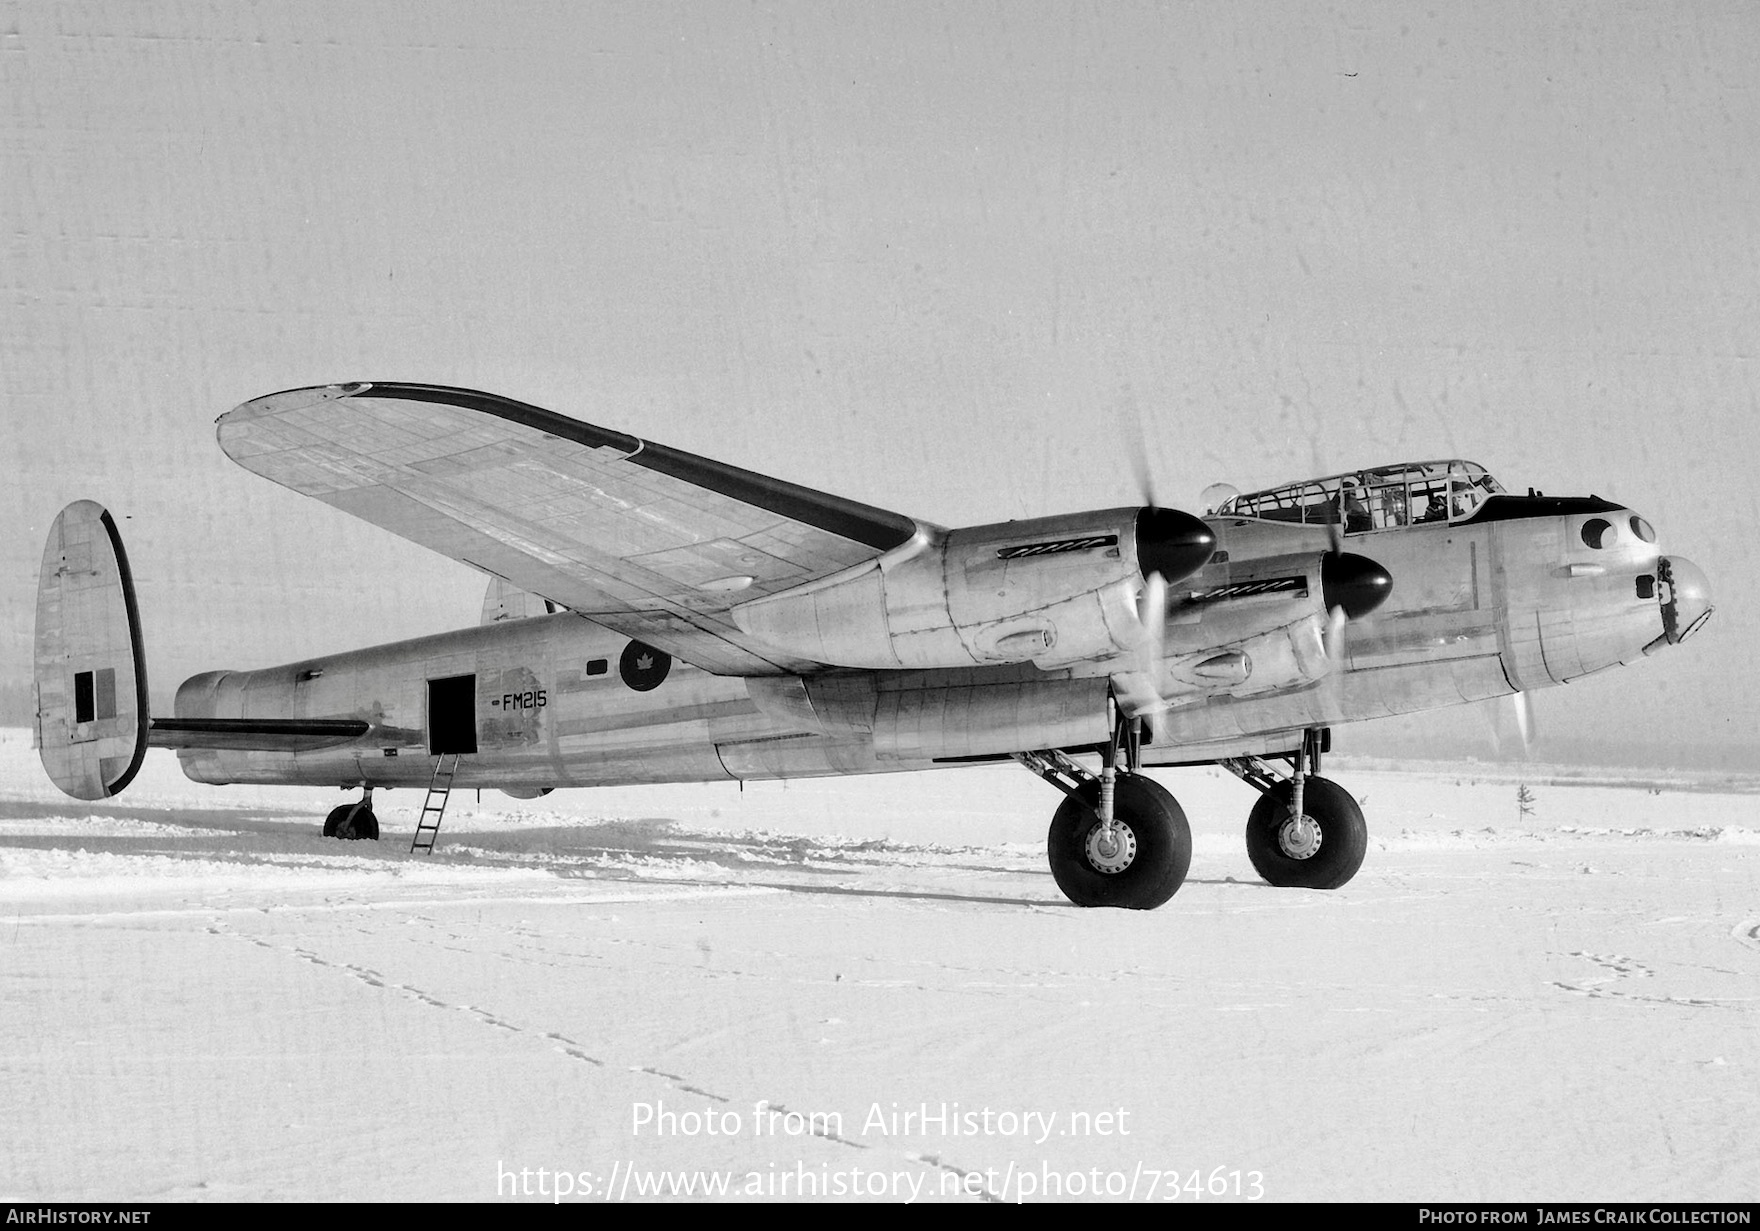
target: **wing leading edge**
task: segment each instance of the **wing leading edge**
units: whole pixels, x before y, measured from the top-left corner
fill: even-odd
[[[217,437],[226,454],[247,469],[712,671],[749,675],[802,670],[819,664],[791,660],[752,641],[726,614],[734,605],[814,581],[905,546],[932,529],[904,516],[706,459],[507,398],[462,389],[402,383],[358,383],[292,390],[252,400],[220,417]]]

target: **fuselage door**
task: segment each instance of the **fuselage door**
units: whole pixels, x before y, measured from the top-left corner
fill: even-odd
[[[477,753],[476,706],[476,675],[470,674],[428,680],[427,708],[428,751],[431,755],[472,754]]]

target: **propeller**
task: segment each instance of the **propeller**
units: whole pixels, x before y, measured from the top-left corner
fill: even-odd
[[[1510,696],[1516,724],[1525,753],[1531,750],[1535,733],[1535,728],[1531,697],[1527,692],[1517,692]]]
[[[1199,517],[1163,506],[1157,496],[1141,415],[1133,400],[1122,420],[1133,447],[1128,449],[1133,478],[1143,506],[1136,520],[1137,557],[1144,583],[1138,597],[1137,614],[1144,632],[1134,657],[1133,671],[1152,695],[1139,710],[1159,710],[1167,707],[1162,678],[1171,582],[1191,575],[1208,562],[1216,547],[1215,535]]]
[[[1343,561],[1342,542],[1345,516],[1343,484],[1341,482],[1337,504],[1330,507],[1331,517],[1327,520],[1329,550],[1322,562],[1322,582],[1323,604],[1327,612],[1327,621],[1323,635],[1324,650],[1332,674],[1336,675],[1344,665],[1346,651],[1345,630],[1349,617],[1342,601],[1335,602],[1335,595],[1327,593],[1327,569],[1337,561]]]
[[[1345,642],[1345,628],[1348,622],[1348,617],[1342,606],[1329,607],[1327,620],[1323,633],[1324,652],[1329,663],[1335,669],[1344,662],[1344,655],[1347,648]]]
[[[1340,672],[1345,662],[1347,624],[1371,613],[1383,603],[1391,592],[1393,578],[1379,563],[1365,556],[1344,552],[1343,545],[1346,516],[1346,485],[1341,482],[1336,503],[1328,506],[1330,514],[1327,521],[1329,548],[1321,560],[1322,603],[1328,614],[1324,634],[1324,649],[1334,677]]]
[[[1152,470],[1149,460],[1149,443],[1144,427],[1142,410],[1128,382],[1120,388],[1115,406],[1119,430],[1141,503],[1151,509],[1163,508],[1156,496]]]
[[[1193,515],[1148,504],[1138,512],[1136,530],[1138,564],[1144,580],[1137,601],[1137,615],[1143,631],[1133,661],[1133,671],[1149,694],[1130,707],[1138,713],[1163,710],[1167,705],[1162,677],[1171,581],[1185,578],[1204,566],[1215,550],[1215,536],[1206,523]]]
[[[1336,675],[1342,667],[1346,651],[1345,630],[1349,617],[1342,601],[1335,601],[1337,595],[1327,593],[1327,568],[1344,559],[1342,544],[1345,515],[1344,500],[1344,488],[1341,481],[1337,503],[1328,508],[1331,514],[1327,522],[1329,550],[1322,562],[1322,589],[1323,605],[1327,612],[1327,621],[1323,635],[1324,650],[1332,674]]]
[[[1144,635],[1138,649],[1135,666],[1137,672],[1147,683],[1154,696],[1156,710],[1165,708],[1167,703],[1162,685],[1161,673],[1165,657],[1166,623],[1168,612],[1168,583],[1161,572],[1153,571],[1146,576],[1144,586],[1138,600],[1138,617],[1144,628]]]
[[[1536,731],[1531,694],[1524,692],[1515,692],[1503,698],[1487,702],[1481,709],[1488,725],[1498,756],[1503,756],[1505,746],[1509,741],[1512,730],[1519,744],[1521,756],[1526,760],[1531,754]]]
[[[1206,523],[1191,515],[1157,506],[1151,477],[1139,451],[1132,461],[1145,504],[1137,519],[1138,562],[1145,581],[1137,599],[1137,615],[1143,631],[1132,661],[1132,672],[1147,694],[1131,707],[1140,713],[1167,708],[1163,676],[1170,583],[1200,569],[1215,550],[1215,537]],[[1343,488],[1327,524],[1329,546],[1321,561],[1321,598],[1327,617],[1323,632],[1324,651],[1331,668],[1328,675],[1336,681],[1346,660],[1348,623],[1366,616],[1380,606],[1392,591],[1392,577],[1382,565],[1366,556],[1343,551],[1345,499]]]

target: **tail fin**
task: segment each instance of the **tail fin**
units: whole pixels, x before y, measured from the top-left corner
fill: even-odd
[[[46,773],[62,791],[79,800],[98,800],[120,793],[134,777],[144,758],[149,727],[148,686],[135,592],[125,552],[112,515],[93,501],[78,501],[63,509],[51,528],[40,573],[36,618],[35,671],[37,701],[37,742]]]
[[[516,620],[555,613],[558,609],[554,602],[526,592],[499,577],[493,577],[490,581],[485,595],[480,624],[485,625],[511,620]]]

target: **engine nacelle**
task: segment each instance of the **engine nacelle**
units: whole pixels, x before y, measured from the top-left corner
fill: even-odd
[[[1204,521],[1172,509],[1126,508],[922,534],[876,560],[795,589],[744,603],[730,613],[744,633],[792,656],[843,667],[873,669],[932,669],[1030,662],[1044,669],[1114,655],[1138,645],[1145,633],[1136,606],[1146,576],[1157,571],[1173,583],[1195,572],[1210,558],[1216,539]]]
[[[1202,697],[1247,697],[1296,689],[1315,682],[1340,666],[1329,658],[1327,628],[1335,617],[1354,620],[1370,615],[1386,598],[1393,582],[1387,571],[1368,557],[1332,550],[1326,534],[1281,529],[1252,535],[1224,530],[1211,562],[1185,584],[1171,589],[1160,668],[1153,677],[1137,668],[1111,669],[1115,693],[1131,712],[1148,711]]]
[[[963,673],[829,674],[809,677],[791,676],[747,677],[746,690],[760,710],[792,726],[834,738],[854,736],[870,743],[876,759],[919,761],[941,758],[998,755],[1032,747],[1093,745],[1105,741],[1110,731],[1106,702],[1110,685],[1105,677],[1047,678],[1028,666],[983,673],[983,678],[960,678]]]

